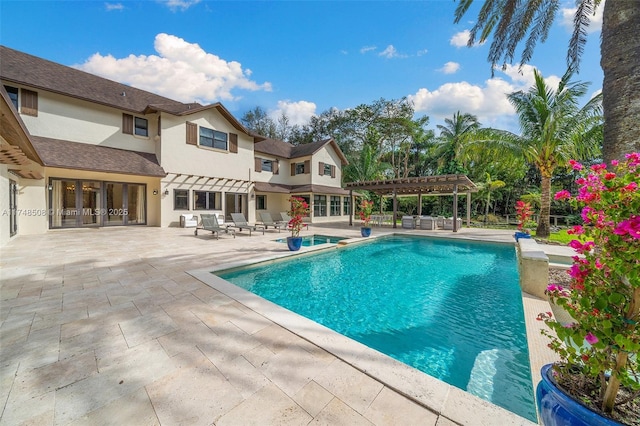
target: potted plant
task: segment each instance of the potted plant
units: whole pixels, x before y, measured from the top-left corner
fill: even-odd
[[[530,203],[520,200],[516,202],[516,214],[518,222],[517,229],[519,230],[513,235],[517,242],[521,238],[531,238],[529,228],[532,222],[530,219],[533,214],[533,211]]]
[[[292,233],[291,237],[287,237],[288,250],[295,251],[299,250],[302,244],[302,237],[299,236],[301,230],[304,225],[303,218],[304,216],[309,214],[309,204],[302,198],[293,196],[289,198],[290,205],[290,209],[287,213],[291,218],[288,224]]]
[[[610,170],[602,163],[587,169],[575,161],[570,162],[575,170],[581,170],[581,177],[576,181],[580,188],[574,197],[567,191],[559,191],[555,197],[558,201],[565,199],[580,209],[584,224],[570,230],[570,234],[583,236],[582,241],[574,240],[569,244],[578,253],[569,272],[572,281],[568,288],[552,283],[546,290],[551,302],[564,309],[571,317],[571,323],[562,323],[549,311],[538,316],[553,332],[542,330],[551,340],[549,347],[557,353],[560,361],[543,367],[542,378],[536,393],[540,416],[545,425],[566,424],[640,424],[640,373],[639,369],[640,337],[640,190],[640,153],[627,154],[624,162],[612,161]],[[582,423],[563,422],[562,418],[572,416],[573,407],[582,412]]]
[[[373,209],[373,201],[368,201],[370,200],[363,199],[359,205],[359,214],[362,221],[361,232],[361,237],[369,237],[371,233],[371,228],[369,224],[371,220],[371,216]]]

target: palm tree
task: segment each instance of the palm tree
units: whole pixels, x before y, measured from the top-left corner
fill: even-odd
[[[640,13],[640,1],[609,0],[605,2],[601,40],[601,63],[604,73],[603,92],[604,128],[604,159],[608,162],[614,159],[622,159],[625,153],[640,151],[640,127],[637,123],[640,112]],[[531,58],[537,42],[546,40],[559,6],[559,1],[521,0],[485,0],[479,12],[477,21],[470,33],[469,47],[477,40],[484,43],[493,32],[493,39],[488,56],[492,69],[501,60],[504,66],[513,59],[517,45],[527,37],[519,64],[526,64]],[[567,58],[569,72],[577,71],[586,40],[586,29],[596,8],[603,0],[578,0],[574,21],[574,31],[570,39]],[[455,13],[455,23],[460,22],[474,0],[460,0]]]
[[[378,149],[370,144],[365,144],[360,152],[351,156],[349,163],[344,169],[344,182],[362,182],[375,180],[383,178],[386,171],[390,168],[390,164],[380,161],[380,153]]]
[[[547,86],[541,74],[536,69],[534,85],[526,92],[520,91],[510,93],[507,97],[518,113],[522,136],[512,135],[503,142],[537,168],[541,175],[541,200],[540,215],[536,233],[538,237],[549,237],[550,227],[551,180],[557,167],[565,167],[570,159],[594,158],[598,153],[602,135],[602,114],[601,95],[596,96],[581,108],[578,107],[578,99],[586,93],[588,83],[578,82],[572,83],[568,82],[571,76],[568,72],[561,80],[556,91]]]
[[[485,209],[484,222],[486,225],[489,211],[491,196],[491,192],[497,189],[504,187],[507,184],[501,180],[493,179],[487,171],[485,174],[486,177],[485,182],[483,182],[478,185],[482,191],[486,191],[487,195]]]
[[[436,125],[440,133],[437,139],[439,145],[435,152],[439,159],[439,174],[466,174],[467,170],[465,166],[466,154],[466,150],[468,146],[476,137],[481,125],[478,121],[476,116],[468,113],[462,114],[458,111],[453,115],[453,119],[445,118],[445,125]]]

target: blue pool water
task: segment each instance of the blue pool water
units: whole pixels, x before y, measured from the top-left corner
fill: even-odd
[[[329,243],[333,243],[334,244],[341,240],[346,239],[342,237],[338,237],[314,234],[314,235],[302,237],[302,246],[311,246]],[[275,241],[278,242],[286,243],[286,238],[280,238]]]
[[[506,245],[434,239],[405,236],[394,236],[354,246],[326,251],[317,254],[217,274],[222,278],[433,376],[531,420],[536,420],[523,310],[514,247]]]

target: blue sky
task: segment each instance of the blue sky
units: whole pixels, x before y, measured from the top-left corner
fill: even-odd
[[[532,67],[538,68],[551,85],[557,82],[566,69],[566,55],[574,0],[563,0],[548,42],[539,45],[530,64],[520,74],[516,63],[505,71],[497,70],[493,79],[487,57],[489,43],[467,48],[465,32],[472,27],[475,14],[472,10],[460,24],[453,24],[455,2],[451,0],[399,1],[210,1],[203,0],[134,1],[0,1],[0,43],[11,48],[74,67],[181,101],[220,102],[238,118],[258,105],[274,117],[285,111],[293,123],[306,122],[310,116],[331,108],[346,109],[378,100],[407,97],[414,102],[417,115],[428,115],[432,127],[459,111],[477,115],[483,125],[518,131],[515,115],[503,94],[530,87],[533,80]],[[601,9],[592,22],[578,80],[591,82],[589,97],[602,88],[602,71],[599,64]],[[479,7],[482,1],[476,0],[473,7]]]

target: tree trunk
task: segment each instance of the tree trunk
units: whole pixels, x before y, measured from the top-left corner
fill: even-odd
[[[640,151],[640,127],[638,123],[640,112],[640,1],[609,0],[605,3],[603,20],[601,50],[601,66],[604,72],[603,90],[604,134],[603,156],[607,164],[614,159],[623,160],[626,153]]]
[[[550,203],[551,181],[551,176],[545,176],[545,173],[541,173],[541,204],[540,215],[536,232],[536,237],[543,238],[548,238],[550,234]]]

